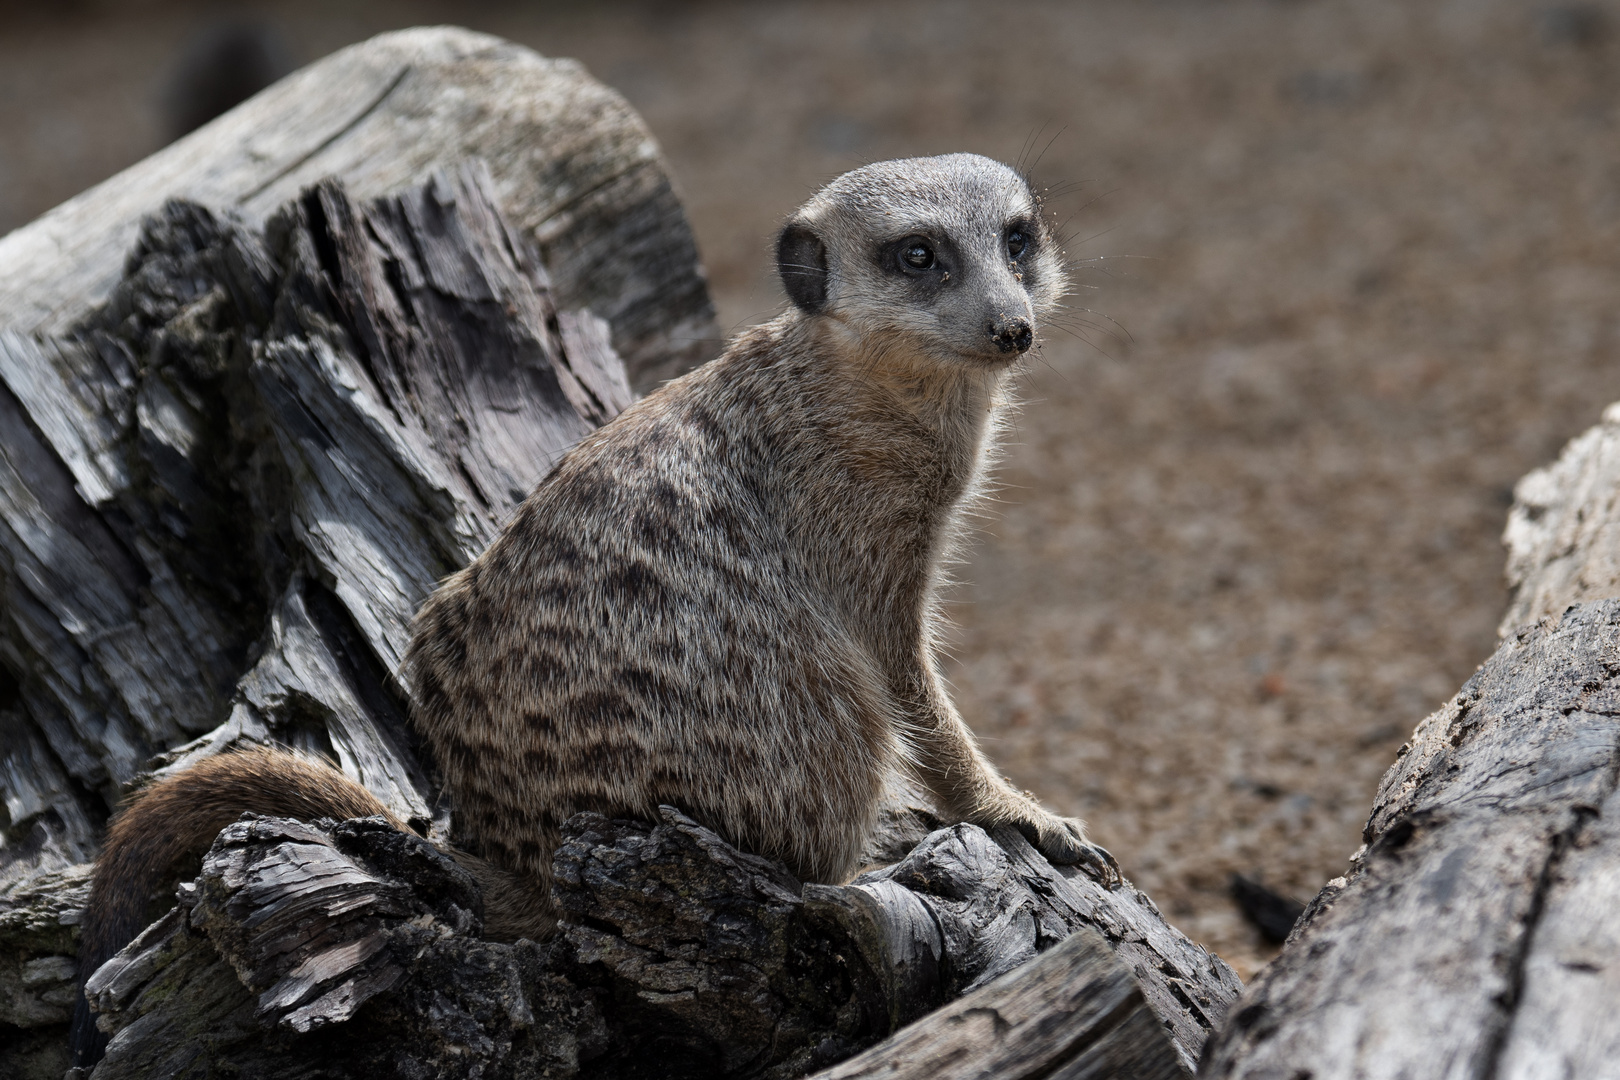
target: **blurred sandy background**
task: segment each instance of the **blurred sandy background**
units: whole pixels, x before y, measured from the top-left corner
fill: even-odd
[[[582,61],[648,117],[683,189],[726,328],[769,317],[781,300],[767,256],[774,224],[823,181],[868,159],[966,149],[1032,165],[1079,266],[1076,309],[1031,364],[998,502],[963,576],[952,675],[963,709],[1003,768],[1059,809],[1080,814],[1178,925],[1249,973],[1272,952],[1226,896],[1228,875],[1241,871],[1304,899],[1346,866],[1377,781],[1408,732],[1490,653],[1504,603],[1499,536],[1515,479],[1550,458],[1620,393],[1615,303],[1620,277],[1620,10],[1507,2],[1326,2],[472,4],[293,0],[255,5],[83,1],[0,5],[0,232],[16,226],[159,147],[169,136],[171,75],[201,31],[250,12],[272,28],[299,63],[386,28],[456,21]]]

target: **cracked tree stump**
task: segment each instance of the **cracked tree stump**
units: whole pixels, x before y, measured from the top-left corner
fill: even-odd
[[[390,775],[377,792],[407,817],[429,814],[421,776],[402,776],[395,723],[344,729],[338,685],[354,673],[373,718],[399,711],[393,666],[410,612],[431,580],[459,564],[560,449],[602,418],[595,406],[522,398],[541,389],[470,378],[460,399],[412,401],[411,371],[441,349],[452,365],[475,357],[458,317],[481,319],[511,363],[534,374],[564,356],[563,391],[617,409],[625,397],[594,378],[625,379],[616,352],[641,390],[708,357],[719,344],[691,233],[651,133],[624,100],[570,62],[452,27],[388,33],[308,66],[207,126],[0,240],[0,795],[0,881],[89,858],[109,810],[151,757],[202,736],[212,744],[261,734],[267,709],[317,731],[357,774]],[[471,260],[507,244],[525,265],[482,263],[489,280],[456,279],[464,268],[388,249],[438,213],[429,201],[372,214],[369,237],[346,233],[318,194],[284,214],[295,280],[283,289],[265,255],[264,224],[321,178],[338,177],[351,204],[398,191],[472,159],[488,165]],[[344,320],[392,291],[382,280],[340,281],[326,277],[350,259],[414,274],[399,298],[353,324]],[[318,672],[275,659],[313,634],[328,641]],[[434,408],[488,405],[462,433]],[[228,243],[214,234],[222,221],[253,242]],[[289,329],[302,318],[319,322],[305,339]],[[315,231],[300,239],[298,214],[313,214]],[[497,207],[506,236],[487,233]],[[354,372],[328,385],[331,365]],[[521,284],[543,262],[549,277]],[[207,210],[164,210],[174,200]]]
[[[289,76],[207,125],[0,240],[0,327],[26,336],[61,337],[110,294],[143,220],[174,198],[231,211],[256,226],[300,192],[325,177],[339,177],[357,199],[398,191],[434,171],[477,157],[490,165],[497,202],[514,229],[539,246],[562,310],[589,309],[610,325],[613,348],[624,358],[634,386],[642,391],[714,355],[720,342],[692,236],[658,146],[644,122],[618,93],[591,78],[576,60],[547,58],[495,37],[454,27],[426,27],[387,33],[339,51]]]

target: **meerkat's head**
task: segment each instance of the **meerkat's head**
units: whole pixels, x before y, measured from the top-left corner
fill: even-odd
[[[844,174],[821,190],[786,223],[777,241],[778,268],[789,298],[806,316],[831,320],[874,347],[970,365],[1003,367],[1030,348],[1043,324],[1055,311],[1066,285],[1061,255],[1050,236],[1035,195],[1025,178],[1007,166],[972,153],[878,162]]]

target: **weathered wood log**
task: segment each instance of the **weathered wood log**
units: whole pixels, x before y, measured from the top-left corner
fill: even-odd
[[[814,1080],[965,1080],[989,1076],[1012,1080],[1058,1077],[1068,1080],[1108,1077],[1131,1077],[1135,1080],[1173,1080],[1187,1075],[1133,982],[1096,936],[1082,930],[1025,968],[1002,977],[850,1060],[817,1074]]]
[[[475,157],[490,164],[498,203],[515,229],[539,245],[563,310],[589,309],[611,324],[614,348],[625,358],[634,385],[643,390],[713,355],[720,344],[693,239],[654,137],[622,96],[590,77],[576,60],[544,58],[524,47],[453,26],[385,33],[307,66],[211,123],[0,240],[0,327],[29,337],[63,337],[108,296],[144,219],[177,198],[231,211],[255,226],[323,177],[339,177],[358,200],[396,191],[435,171]]]
[[[1509,550],[1506,573],[1513,595],[1498,631],[1504,638],[1526,623],[1560,615],[1570,604],[1620,595],[1620,403],[1607,408],[1600,423],[1571,442],[1554,463],[1525,475],[1514,488],[1515,500],[1503,538]]]
[[[89,893],[89,867],[79,866],[56,872],[46,872],[0,891],[0,939],[5,946],[0,958],[0,1025],[25,1028],[64,1023],[69,1018],[76,994],[76,973],[70,960],[77,952],[75,928]]]
[[[1620,991],[1620,830],[1620,684],[1620,562],[1614,557],[1620,520],[1620,407],[1610,406],[1599,425],[1571,442],[1558,461],[1521,479],[1504,537],[1513,597],[1501,625],[1503,645],[1449,704],[1422,722],[1382,783],[1351,873],[1330,883],[1308,908],[1280,957],[1253,983],[1209,1047],[1203,1075],[1574,1077],[1613,1075],[1620,1044],[1610,1005]]]
[[[70,1064],[65,1034],[78,994],[78,922],[89,892],[90,866],[79,866],[60,871],[45,871],[0,889],[0,1076],[29,1080],[58,1080]]]
[[[467,934],[476,927],[482,900],[468,875],[429,844],[378,819],[312,826],[286,820],[256,819],[227,827],[208,856],[198,881],[181,889],[180,904],[95,975],[86,990],[116,1032],[96,1077],[169,1076],[200,1066],[247,1076],[364,1076],[473,1074],[479,1065],[504,1061],[507,1075],[554,1074],[578,1049],[528,1037],[531,1029],[570,1035],[574,1026],[546,1023],[550,979],[540,970],[543,950],[529,942],[510,947],[479,942]],[[365,1039],[346,1023],[366,1009]],[[569,996],[563,1009],[589,1005]]]
[[[1620,793],[1620,601],[1602,600],[1570,608],[1560,620],[1520,628],[1444,708],[1423,721],[1382,782],[1354,868],[1316,896],[1279,957],[1253,981],[1210,1046],[1201,1075],[1213,1077],[1589,1077],[1613,1075],[1620,1044],[1613,1006],[1620,989],[1620,912],[1614,888],[1620,877]]]
[[[471,878],[429,844],[375,820],[312,824],[249,817],[222,832],[194,885],[182,887],[179,906],[95,974],[87,991],[114,1036],[96,1079],[180,1074],[196,1062],[244,1076],[465,1074],[568,1077],[791,1077],[850,1056],[926,1008],[968,990],[968,996],[825,1076],[865,1076],[982,1075],[1146,1078],[1189,1076],[1188,1048],[1175,1042],[1181,1006],[1170,1017],[1148,999],[1120,948],[1058,899],[1064,880],[1025,845],[1010,853],[972,825],[938,831],[897,866],[848,886],[802,886],[780,866],[741,852],[668,807],[658,825],[580,814],[568,823],[556,863],[556,897],[564,918],[553,942],[506,945],[477,940],[480,900]],[[1204,955],[1205,968],[1177,984],[1207,1001],[1236,990],[1229,969]],[[919,962],[895,968],[897,953]]]
[[[631,395],[605,326],[588,311],[558,313],[533,245],[503,221],[482,165],[441,174],[424,186],[357,207],[338,183],[320,184],[275,217],[263,235],[237,218],[176,201],[148,221],[107,304],[83,317],[71,336],[51,340],[1,334],[0,441],[0,656],[6,668],[0,711],[7,819],[0,880],[15,882],[86,858],[121,782],[150,764],[175,768],[241,740],[275,740],[332,756],[406,819],[441,836],[449,820],[413,752],[397,670],[411,612],[433,583],[484,546],[501,520],[572,442],[627,404]]]
[[[464,564],[567,447],[629,400],[621,369],[583,312],[564,322],[553,309],[542,270],[492,207],[487,174],[472,169],[358,208],[335,182],[318,186],[271,222],[267,238],[197,205],[174,202],[149,222],[108,305],[82,322],[76,337],[48,343],[13,337],[8,355],[29,373],[44,371],[43,351],[76,365],[81,402],[108,391],[99,376],[121,370],[124,412],[106,420],[106,499],[87,506],[45,435],[87,430],[33,423],[46,409],[22,415],[23,397],[0,396],[18,415],[6,429],[0,563],[7,597],[0,637],[18,680],[8,781],[56,781],[56,818],[80,827],[61,854],[84,857],[95,810],[68,780],[129,779],[151,756],[204,731],[201,741],[175,750],[175,766],[244,738],[276,737],[334,755],[405,820],[429,821],[431,791],[409,751],[397,674],[413,610],[439,577]],[[56,403],[39,384],[26,399]]]
[[[367,713],[398,712],[399,688],[391,683],[405,619],[429,582],[456,565],[561,448],[624,401],[606,345],[630,359],[631,380],[644,387],[703,360],[718,344],[691,234],[651,135],[627,104],[569,60],[552,60],[484,35],[446,28],[388,34],[313,64],[211,124],[0,241],[0,788],[8,816],[0,830],[0,879],[88,858],[110,806],[151,757],[219,727],[254,733],[266,701],[238,688],[266,641],[307,623],[329,639],[359,633],[361,682],[391,684]],[[285,282],[258,233],[271,214],[324,175],[342,177],[349,201],[380,196],[474,157],[490,166],[485,202],[502,210],[508,237],[489,233],[493,218],[468,216],[463,237],[434,237],[435,199],[373,211],[361,228],[324,194],[295,205],[267,243],[290,262]],[[360,771],[396,771],[389,737],[337,731],[335,702],[316,694],[303,722]],[[391,806],[417,817],[427,813],[420,777],[380,783]],[[417,402],[409,375],[438,350],[459,387],[426,378],[420,388],[445,396]],[[304,699],[268,669],[260,681],[285,715]],[[457,371],[488,344],[506,355],[507,372]],[[321,328],[301,346],[290,328],[312,318]],[[214,210],[159,212],[177,196]],[[361,325],[344,321],[365,303],[382,303]],[[395,297],[382,268],[410,274]],[[561,379],[566,405],[533,380]],[[356,260],[367,281],[333,278]],[[523,285],[542,257],[555,273]],[[325,377],[330,363],[351,369],[342,385]],[[542,370],[560,356],[574,362],[559,376]]]

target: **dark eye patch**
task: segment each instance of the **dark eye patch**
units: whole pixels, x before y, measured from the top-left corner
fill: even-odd
[[[874,253],[875,261],[880,268],[913,279],[937,280],[948,276],[951,260],[948,243],[920,234],[910,234],[898,239],[881,244]]]

